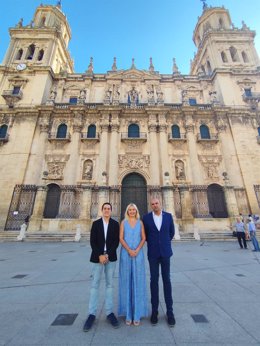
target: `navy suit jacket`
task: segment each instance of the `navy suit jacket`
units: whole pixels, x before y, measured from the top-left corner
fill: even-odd
[[[90,243],[92,250],[91,256],[90,258],[90,262],[99,263],[99,256],[104,253],[104,247],[106,242],[106,247],[109,261],[113,262],[117,260],[117,255],[116,251],[119,244],[119,223],[115,220],[111,218],[109,220],[106,241],[105,241],[103,221],[101,218],[93,222],[91,230],[90,239]]]
[[[167,258],[172,256],[173,252],[172,253],[171,241],[174,237],[175,231],[172,214],[162,211],[162,224],[159,232],[154,222],[152,212],[146,214],[143,218],[143,220],[148,248],[148,258],[157,258],[162,257]]]

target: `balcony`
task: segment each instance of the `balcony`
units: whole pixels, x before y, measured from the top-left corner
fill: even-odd
[[[171,142],[178,142],[178,141],[182,142],[186,142],[187,140],[186,135],[185,133],[181,133],[179,137],[173,137],[171,132],[170,134],[169,132],[168,137],[168,141]]]
[[[8,106],[11,108],[13,107],[15,103],[21,100],[23,96],[23,94],[21,90],[17,90],[13,89],[14,90],[5,90],[2,92],[2,96],[5,100]]]
[[[88,133],[86,132],[82,132],[81,135],[81,141],[84,142],[95,144],[100,141],[100,137],[98,133],[94,136],[96,137],[88,137]]]
[[[218,136],[218,134],[210,134],[210,137],[208,138],[203,138],[202,139],[201,134],[197,134],[197,142],[204,143],[204,142],[217,143],[219,141]]]
[[[242,95],[244,103],[245,102],[256,102],[256,103],[260,102],[260,93],[256,92],[253,92],[249,93],[245,93]]]
[[[71,136],[68,132],[66,135],[66,136],[59,138],[61,137],[57,137],[57,133],[56,132],[54,133],[49,133],[48,136],[48,140],[51,142],[70,142],[71,140]]]
[[[146,142],[147,140],[147,134],[142,132],[141,132],[135,137],[130,137],[129,138],[128,133],[122,133],[121,136],[121,140],[124,142],[133,141]]]

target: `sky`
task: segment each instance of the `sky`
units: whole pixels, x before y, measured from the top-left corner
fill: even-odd
[[[93,57],[94,73],[105,73],[111,69],[113,62],[113,57],[117,57],[117,68],[126,70],[131,67],[132,58],[135,58],[135,67],[141,70],[149,68],[149,60],[152,56],[155,70],[163,74],[172,73],[172,60],[175,56],[179,71],[183,74],[190,74],[190,61],[194,56],[196,48],[192,40],[193,32],[199,17],[202,13],[202,4],[201,0],[85,0],[62,0],[62,11],[67,17],[72,33],[72,38],[69,45],[69,50],[74,63],[74,71],[80,73],[85,72],[88,66],[90,57]],[[22,17],[24,25],[29,24],[39,3],[57,5],[57,0],[0,0],[1,9],[0,16],[0,61],[2,62],[10,41],[8,29],[15,26]],[[236,27],[241,28],[241,21],[244,20],[251,30],[256,30],[255,46],[260,55],[260,0],[207,0],[208,6],[216,7],[223,6],[229,10],[232,21]]]

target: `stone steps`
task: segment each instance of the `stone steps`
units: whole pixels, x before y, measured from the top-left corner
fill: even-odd
[[[54,233],[48,232],[26,232],[26,238],[22,241],[29,242],[75,242],[75,232],[52,232]],[[232,236],[232,232],[226,231],[227,232],[220,231],[222,232],[214,232],[206,232],[200,233],[200,241],[228,241],[237,240]],[[19,231],[0,231],[0,242],[10,242],[17,241],[17,236],[19,235]],[[181,240],[173,240],[176,242],[182,242],[195,241],[193,233],[180,232]],[[80,241],[89,241],[90,237],[90,233],[82,233]],[[258,229],[256,233],[257,233],[257,238],[260,242],[260,229]]]

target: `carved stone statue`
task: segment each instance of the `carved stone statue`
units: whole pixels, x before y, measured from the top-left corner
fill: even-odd
[[[78,103],[83,104],[84,104],[84,103],[86,99],[86,90],[82,89],[81,91],[80,89],[80,94],[79,98]]]
[[[157,102],[158,104],[162,104],[164,103],[163,94],[163,93],[160,86],[158,86],[156,90],[157,98]]]
[[[107,90],[105,91],[104,104],[105,104],[109,105],[111,102],[112,89],[111,86],[108,86]]]
[[[93,171],[93,162],[90,160],[86,160],[84,163],[83,168],[83,172],[82,179],[90,180],[92,179]]]
[[[175,163],[175,169],[176,179],[179,180],[185,180],[186,178],[185,174],[184,165],[183,161],[179,160],[178,159]]]
[[[154,92],[153,85],[148,85],[146,91],[147,91],[148,101],[148,105],[154,105],[155,103]]]
[[[23,18],[21,18],[17,24],[16,27],[21,28],[19,27],[23,27]]]
[[[134,87],[129,91],[128,95],[129,101],[131,105],[137,105],[138,101],[138,93],[135,89],[135,87]]]
[[[119,104],[120,96],[119,86],[118,85],[114,85],[113,94],[113,105],[117,105]]]

